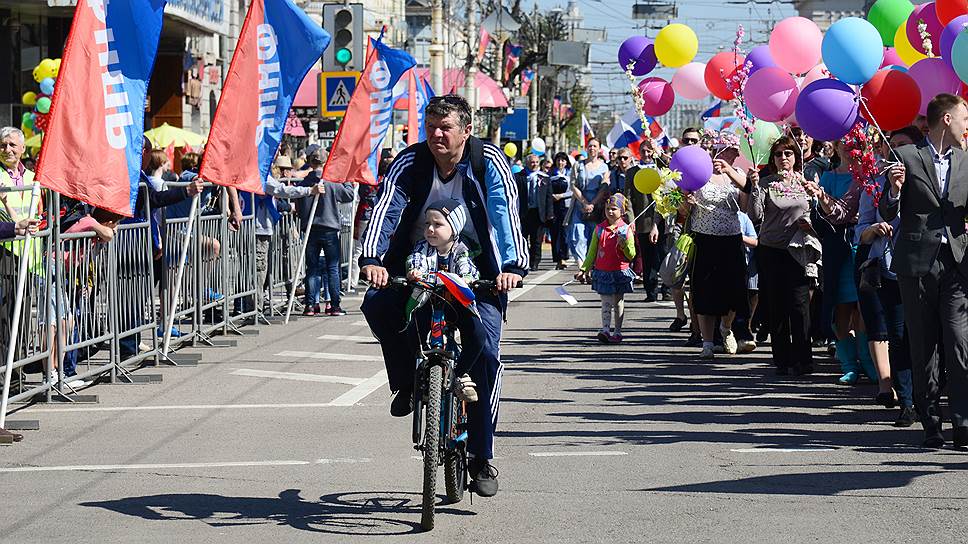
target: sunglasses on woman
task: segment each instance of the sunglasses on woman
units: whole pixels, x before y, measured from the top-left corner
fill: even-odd
[[[782,151],[777,151],[772,155],[776,158],[791,157],[795,157],[795,153],[791,150],[786,150]]]

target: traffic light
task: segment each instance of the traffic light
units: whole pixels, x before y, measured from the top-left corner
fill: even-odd
[[[323,4],[323,28],[331,34],[332,41],[329,47],[325,50],[323,58],[323,70],[328,72],[337,71],[361,71],[365,63],[364,55],[366,39],[363,30],[363,4],[345,4]]]

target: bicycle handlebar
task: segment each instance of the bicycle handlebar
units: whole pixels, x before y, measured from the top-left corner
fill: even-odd
[[[440,288],[444,285],[437,282],[432,283],[424,280],[413,281],[401,275],[396,277],[391,277],[389,283],[391,286],[402,287],[411,287],[415,286]],[[492,289],[496,288],[496,282],[492,280],[476,280],[468,286],[473,290],[477,290]],[[515,288],[521,288],[523,285],[523,281],[519,281]]]

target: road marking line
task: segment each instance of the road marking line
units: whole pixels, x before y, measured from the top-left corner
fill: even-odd
[[[811,452],[824,452],[837,451],[833,448],[816,447],[812,448],[750,448],[732,449],[729,451],[740,453],[788,453]]]
[[[299,373],[281,372],[245,369],[240,369],[230,373],[231,375],[289,380],[352,385],[356,386],[364,382],[364,378],[357,378]]]
[[[329,353],[325,353],[302,351],[284,351],[274,354],[279,357],[285,357],[304,358],[326,360],[345,361],[349,362],[354,361],[362,361],[383,362],[382,356],[376,356],[352,354]]]
[[[523,288],[519,289],[513,289],[508,297],[509,301],[513,301],[522,296],[542,283],[546,280],[556,275],[559,271],[551,270],[532,280],[526,280]]]
[[[368,326],[368,324],[366,320],[364,319],[365,320],[360,320],[353,323],[352,325],[355,326]]]
[[[288,460],[274,460],[272,461],[227,462],[191,463],[147,464],[87,465],[45,466],[35,466],[0,468],[0,473],[33,472],[93,471],[164,469],[193,468],[255,467],[266,466],[278,466],[311,465],[310,461]]]
[[[122,406],[118,407],[102,406],[80,406],[68,408],[25,408],[21,413],[72,413],[95,412],[118,412],[196,410],[250,409],[281,409],[304,408],[329,408],[338,406],[331,403],[280,403],[276,404],[221,404],[199,405],[170,405],[148,406]]]
[[[384,369],[334,400],[330,404],[333,406],[351,406],[356,404],[364,398],[382,387],[388,383],[387,371]]]
[[[529,452],[529,456],[538,457],[561,457],[584,456],[624,456],[629,454],[627,452],[617,451],[582,451],[578,452]]]
[[[349,464],[368,463],[372,462],[372,458],[361,458],[357,459],[349,458],[338,458],[334,459],[317,459],[314,464]]]
[[[363,343],[377,343],[377,341],[374,337],[370,336],[339,335],[327,335],[318,336],[317,339],[321,340],[344,341]]]

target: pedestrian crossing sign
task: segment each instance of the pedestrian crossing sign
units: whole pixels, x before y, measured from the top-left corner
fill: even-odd
[[[360,75],[358,71],[347,71],[343,72],[320,72],[319,90],[320,90],[319,109],[321,117],[340,117],[344,116]]]

